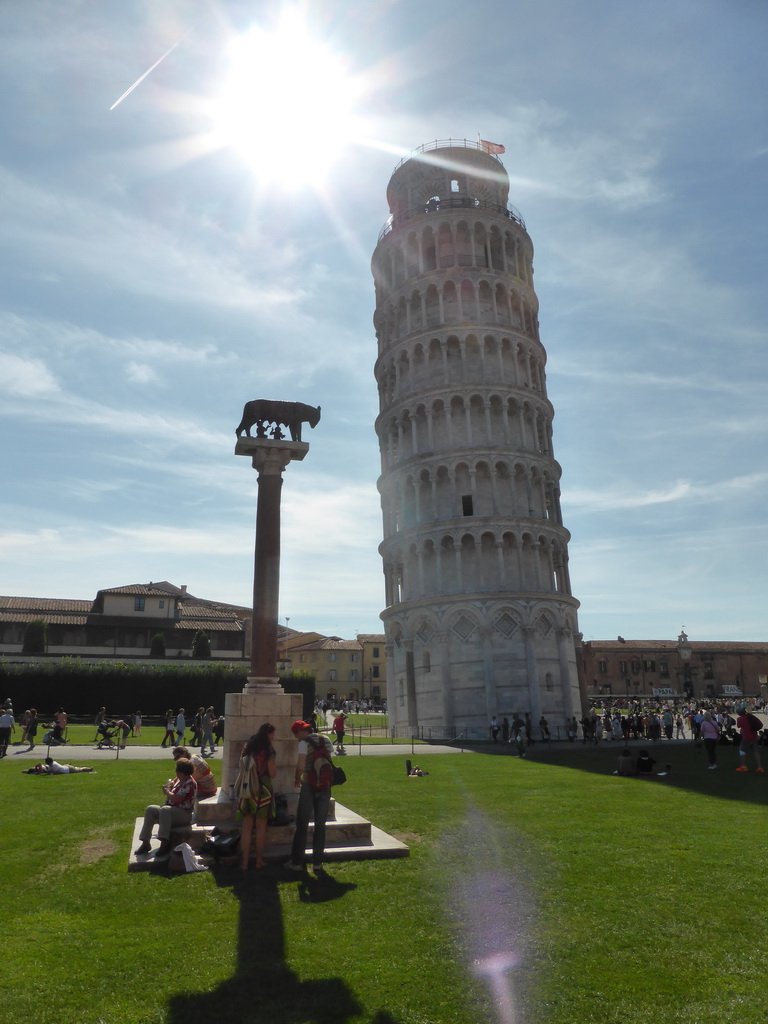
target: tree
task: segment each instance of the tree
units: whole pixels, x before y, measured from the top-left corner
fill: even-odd
[[[157,633],[151,637],[150,657],[155,658],[163,658],[166,654],[166,645],[165,638],[163,633]]]
[[[198,630],[195,635],[193,642],[192,653],[192,658],[211,659],[211,654],[210,641],[207,633],[202,630]]]
[[[47,623],[42,619],[36,619],[28,623],[25,629],[23,643],[22,654],[42,654],[46,653],[47,641]]]

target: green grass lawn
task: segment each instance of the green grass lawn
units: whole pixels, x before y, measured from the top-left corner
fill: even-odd
[[[67,727],[66,737],[72,745],[95,745],[96,727],[92,724],[76,724],[70,723]],[[155,745],[159,746],[165,734],[165,729],[157,726],[143,726],[141,737],[133,737],[129,736],[127,741],[128,745]],[[41,724],[38,730],[36,741],[38,745],[42,745],[43,737],[48,728],[50,723],[46,721],[45,725]],[[18,725],[13,739],[18,742],[21,738],[21,731]],[[187,730],[187,739],[191,731]]]
[[[411,846],[409,859],[331,865],[327,882],[295,879],[277,868],[245,875],[227,868],[192,876],[126,872],[133,820],[157,794],[168,772],[161,763],[114,761],[94,763],[96,774],[40,778],[23,775],[11,756],[0,764],[3,866],[0,882],[4,915],[0,1016],[4,1024],[195,1024],[221,1019],[232,1024],[472,1024],[507,1020],[497,1015],[482,970],[498,956],[519,961],[500,981],[514,992],[520,1024],[708,1024],[766,1022],[768,1010],[764,987],[763,842],[768,776],[735,773],[737,751],[722,749],[718,772],[707,772],[703,752],[690,745],[669,746],[655,755],[674,766],[668,779],[623,779],[611,775],[618,748],[547,750],[537,745],[527,761],[496,752],[424,757],[428,778],[407,779],[402,757],[347,758],[348,781],[338,798]]]
[[[383,729],[386,734],[388,720],[386,715],[361,714],[348,716],[348,740],[358,743],[362,732],[362,742],[392,742],[387,735],[379,735]],[[72,745],[92,745],[96,732],[94,724],[81,724],[69,723],[67,730],[67,737]],[[127,744],[131,746],[140,745],[159,746],[165,734],[165,729],[157,726],[143,725],[141,737],[128,737]],[[40,726],[37,736],[37,744],[42,746],[42,738],[50,723],[46,720],[45,725]],[[187,727],[185,744],[190,746],[191,728]],[[18,727],[12,740],[17,741],[21,740],[21,731]]]

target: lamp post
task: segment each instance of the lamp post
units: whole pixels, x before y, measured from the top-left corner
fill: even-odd
[[[693,650],[683,627],[678,637],[678,643],[677,645],[678,655],[682,663],[682,669],[678,672],[682,677],[683,685],[683,689],[689,699],[693,696],[693,688],[692,673],[690,665]]]

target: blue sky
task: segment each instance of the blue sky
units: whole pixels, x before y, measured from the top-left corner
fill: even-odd
[[[535,272],[566,524],[571,532],[571,579],[585,638],[674,638],[683,624],[692,639],[765,640],[768,469],[766,240],[768,7],[760,0],[650,2],[477,0],[470,6],[427,0],[308,4],[139,0],[114,3],[6,0],[0,13],[0,186],[2,273],[0,280],[0,593],[89,599],[100,588],[167,579],[202,597],[249,604],[257,479],[247,459],[234,457],[234,431],[246,399],[271,397],[323,406],[307,460],[288,469],[284,483],[281,622],[343,636],[379,631],[383,591],[378,475],[371,252],[388,213],[384,190],[399,157],[433,138],[486,138],[505,145],[511,200],[524,216],[535,246]],[[242,37],[270,76],[225,94]],[[339,67],[347,117],[320,90]],[[173,46],[163,61],[112,110],[123,92]],[[317,52],[331,63],[312,73]]]

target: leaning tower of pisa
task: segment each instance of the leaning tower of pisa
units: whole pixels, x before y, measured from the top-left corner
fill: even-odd
[[[371,260],[376,292],[375,326],[379,350],[375,370],[381,406],[376,424],[381,456],[379,487],[383,517],[384,619],[388,659],[388,708],[392,725],[434,730],[487,729],[489,717],[529,713],[535,726],[543,713],[554,726],[580,710],[575,650],[578,602],[572,597],[568,571],[568,534],[560,512],[560,469],[552,450],[553,408],[546,395],[546,354],[538,335],[538,300],[533,285],[533,246],[521,216],[508,204],[509,178],[489,144],[450,140],[425,145],[397,166],[386,190],[390,214]]]

